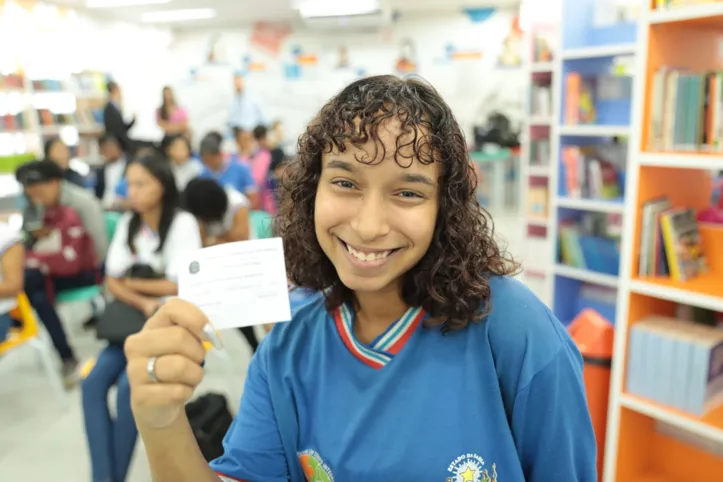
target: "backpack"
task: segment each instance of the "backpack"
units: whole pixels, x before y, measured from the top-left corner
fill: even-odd
[[[44,274],[56,276],[71,276],[96,269],[98,264],[93,241],[84,226],[79,215],[73,208],[66,206],[58,206],[47,210],[44,216],[43,225],[51,230],[47,236],[35,241],[26,255],[26,263],[28,267],[40,269]]]
[[[211,393],[202,396],[194,401],[187,404],[185,408],[189,422],[198,445],[206,461],[209,462],[223,455],[223,440],[233,421],[233,417],[228,408],[226,399],[222,394]]]

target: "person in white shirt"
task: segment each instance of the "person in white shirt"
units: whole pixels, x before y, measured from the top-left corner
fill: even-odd
[[[103,166],[96,171],[96,178],[95,193],[97,198],[101,200],[101,203],[104,209],[109,210],[117,207],[116,188],[123,178],[127,164],[127,159],[121,147],[118,139],[112,134],[106,133],[101,136],[98,142],[101,155],[104,161]]]
[[[222,243],[247,240],[252,237],[250,222],[250,202],[243,194],[231,188],[225,188],[213,179],[197,178],[189,182],[181,197],[181,206],[196,218],[200,225],[204,247]]]
[[[17,304],[17,296],[23,291],[24,273],[24,248],[20,231],[11,229],[6,223],[0,223],[0,342],[4,341],[14,321],[9,313]]]
[[[176,182],[177,189],[182,193],[189,181],[201,174],[203,167],[201,163],[191,157],[191,146],[187,136],[180,134],[164,136],[161,145],[161,149],[165,156],[169,159]]]
[[[128,200],[132,210],[124,214],[119,221],[108,251],[106,262],[106,276],[108,289],[114,298],[140,310],[150,317],[164,299],[178,294],[177,277],[184,254],[201,248],[201,238],[198,224],[193,215],[178,209],[179,195],[170,163],[160,156],[140,158],[131,162],[127,168]],[[92,468],[92,480],[124,482],[126,478],[137,436],[137,432],[131,411],[129,387],[126,372],[126,360],[122,346],[110,344],[99,355],[95,365],[82,383],[83,410]],[[142,279],[126,277],[133,265],[148,265],[162,277],[156,279]],[[108,392],[112,385],[117,385],[116,419],[112,421],[107,404]]]

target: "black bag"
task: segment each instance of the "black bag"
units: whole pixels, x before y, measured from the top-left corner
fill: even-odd
[[[146,321],[146,315],[142,311],[119,300],[114,300],[107,305],[104,311],[99,317],[96,326],[97,338],[108,341],[111,344],[118,345],[122,345],[127,337],[140,331]],[[148,265],[137,264],[132,266],[128,272],[128,276],[133,278],[154,279],[158,279],[164,276],[157,273]]]
[[[222,394],[211,393],[203,396],[194,401],[187,404],[185,408],[188,419],[200,450],[207,462],[211,461],[223,455],[223,439],[232,424],[233,417],[228,408],[226,399]]]

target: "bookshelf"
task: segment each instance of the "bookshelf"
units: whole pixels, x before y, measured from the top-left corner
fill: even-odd
[[[723,224],[699,224],[700,236],[709,270],[686,281],[675,281],[669,277],[638,275],[642,227],[642,205],[665,194],[673,205],[701,210],[711,203],[711,171],[723,170],[723,151],[696,142],[694,147],[684,139],[671,139],[667,133],[662,143],[655,126],[659,99],[656,95],[656,77],[662,66],[672,66],[698,74],[723,68],[719,47],[723,34],[723,2],[678,2],[675,6],[654,10],[659,2],[646,0],[640,16],[632,124],[630,143],[632,147],[626,176],[624,230],[628,234],[623,238],[614,353],[603,478],[603,482],[670,482],[681,480],[704,482],[719,481],[723,472],[723,407],[719,407],[699,417],[627,392],[628,363],[634,344],[630,342],[631,329],[642,319],[650,315],[676,316],[676,305],[681,304],[723,312]]]
[[[558,41],[558,28],[555,22],[541,22],[530,25],[526,30],[528,90],[527,115],[522,138],[520,181],[523,187],[520,191],[523,226],[524,252],[522,258],[524,270],[523,274],[525,282],[537,296],[549,305],[550,301],[550,280],[552,275],[549,269],[540,263],[540,252],[547,252],[550,241],[549,237],[550,181],[553,148],[551,144],[557,116],[555,111],[558,104],[554,97],[553,80],[558,74],[557,69],[559,64],[556,60]]]
[[[625,175],[630,150],[631,118],[633,99],[631,66],[637,50],[637,22],[621,3],[591,0],[561,0],[562,10],[560,31],[561,45],[555,89],[558,104],[554,144],[555,153],[550,176],[551,204],[549,225],[551,242],[548,248],[548,257],[552,264],[551,306],[556,316],[567,326],[583,309],[593,308],[612,323],[616,323],[620,258],[619,245],[623,237],[622,222],[626,202]]]

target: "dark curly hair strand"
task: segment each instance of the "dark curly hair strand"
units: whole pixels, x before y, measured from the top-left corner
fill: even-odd
[[[324,106],[299,140],[296,160],[289,166],[281,182],[279,211],[274,223],[275,233],[283,238],[289,278],[296,286],[316,290],[325,290],[327,308],[333,310],[344,302],[354,302],[354,293],[341,283],[334,267],[321,248],[315,234],[314,217],[315,196],[322,169],[322,155],[336,149],[343,153],[349,146],[359,148],[370,140],[374,141],[375,152],[355,155],[357,162],[371,164],[382,162],[387,156],[378,134],[380,125],[395,118],[401,127],[392,159],[404,168],[416,161],[426,164],[439,161],[441,169],[439,184],[439,210],[432,242],[426,254],[405,276],[402,291],[403,300],[411,306],[421,306],[430,314],[427,325],[442,325],[442,330],[458,330],[484,318],[490,311],[490,294],[489,277],[497,275],[512,275],[518,271],[518,265],[495,241],[493,223],[488,213],[478,205],[475,194],[476,180],[468,155],[464,136],[449,107],[432,86],[417,78],[402,79],[389,75],[364,78],[350,84]]]

